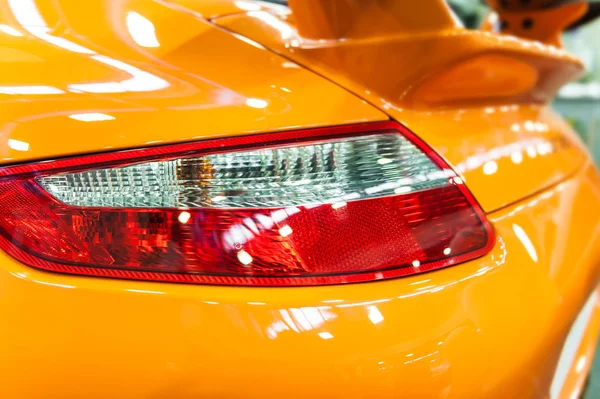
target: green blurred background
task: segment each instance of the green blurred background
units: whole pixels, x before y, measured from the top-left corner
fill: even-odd
[[[594,21],[564,33],[563,40],[566,48],[583,60],[587,68],[586,72],[579,81],[571,83],[562,89],[555,101],[554,108],[566,118],[580,135],[589,148],[595,159],[596,163],[600,166],[600,17]],[[451,6],[467,27],[477,27],[489,11],[482,0],[449,0]],[[596,353],[594,364],[587,388],[583,399],[600,399],[600,348]],[[589,2],[600,3],[600,0],[593,0]]]

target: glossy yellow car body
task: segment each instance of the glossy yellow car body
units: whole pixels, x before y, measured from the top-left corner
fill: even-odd
[[[489,217],[498,238],[492,251],[479,259],[425,274],[373,283],[293,288],[256,288],[166,284],[70,276],[37,271],[0,252],[0,398],[387,398],[573,398],[582,390],[593,356],[600,324],[600,292],[597,288],[600,266],[600,175],[573,131],[545,103],[560,86],[576,76],[582,65],[560,49],[522,40],[460,29],[437,2],[398,2],[416,23],[405,32],[382,23],[378,32],[341,29],[351,39],[339,44],[337,28],[313,31],[288,9],[247,0],[90,0],[3,0],[0,4],[0,161],[5,165],[66,156],[227,136],[395,119],[406,125],[454,166]],[[306,7],[322,12],[323,24],[332,20],[316,0],[306,0]]]

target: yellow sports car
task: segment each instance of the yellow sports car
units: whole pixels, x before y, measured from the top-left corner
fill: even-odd
[[[578,1],[489,1],[494,10],[478,31],[464,28],[443,0],[144,0],[0,0],[0,394],[0,398],[461,398],[577,398],[585,386],[600,327],[600,175],[575,132],[547,105],[560,88],[582,74],[583,64],[560,47],[560,32],[586,13],[586,3]]]

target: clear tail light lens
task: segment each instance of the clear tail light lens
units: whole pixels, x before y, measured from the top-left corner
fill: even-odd
[[[378,280],[429,271],[482,256],[493,246],[493,232],[479,205],[445,162],[399,123],[380,123],[239,137],[72,158],[0,169],[0,246],[17,259],[35,268],[64,273],[159,281],[213,284],[279,286],[332,284]]]

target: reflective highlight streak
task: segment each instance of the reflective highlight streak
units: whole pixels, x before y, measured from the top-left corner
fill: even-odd
[[[529,255],[534,262],[538,262],[538,256],[535,247],[526,233],[519,225],[513,223],[513,230],[517,236],[524,246]]]
[[[12,149],[18,151],[28,151],[29,149],[29,143],[14,139],[8,139],[8,146]]]
[[[366,308],[368,312],[368,316],[370,320],[373,324],[377,324],[381,323],[384,319],[383,315],[381,313],[377,307],[378,306],[369,306]]]
[[[262,109],[267,107],[268,103],[267,101],[260,99],[252,98],[248,98],[245,102],[246,105],[253,108]]]
[[[0,86],[0,94],[17,95],[42,95],[63,94],[64,91],[55,87],[50,86],[38,85],[39,86],[34,85],[32,86]]]
[[[10,35],[18,37],[22,37],[24,35],[12,27],[8,25],[4,24],[0,24],[0,31]]]
[[[73,84],[68,85],[69,90],[78,90],[91,93],[107,93],[130,92],[145,92],[163,89],[169,86],[168,82],[150,73],[141,70],[133,66],[106,56],[100,55],[90,57],[90,58],[128,73],[132,75],[132,78],[118,82],[105,82],[95,83]]]
[[[33,0],[9,0],[8,4],[19,24],[25,28],[28,32],[45,33],[50,31],[38,10]]]
[[[101,113],[83,113],[79,114],[73,114],[68,117],[72,119],[84,122],[106,121],[116,119],[113,116]]]
[[[39,12],[33,0],[9,0],[8,4],[20,25],[27,31],[34,36],[49,43],[70,51],[83,54],[94,54],[94,51],[72,42],[66,39],[48,34],[51,30]]]

